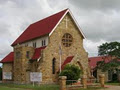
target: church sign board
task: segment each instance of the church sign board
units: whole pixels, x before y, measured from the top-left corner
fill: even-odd
[[[38,72],[31,72],[30,75],[30,81],[33,82],[38,82],[42,81],[42,73]]]
[[[6,79],[11,80],[12,78],[12,72],[3,72],[3,79]]]

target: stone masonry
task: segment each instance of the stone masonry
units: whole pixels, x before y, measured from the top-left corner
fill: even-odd
[[[12,72],[13,75],[13,63],[4,63],[3,66],[3,71],[6,72]],[[4,78],[3,82],[4,82],[8,81],[8,80],[5,80]],[[13,81],[13,78],[12,76],[12,80],[9,80],[10,81]]]
[[[30,83],[30,72],[41,72],[42,74],[42,82],[40,82],[41,84],[52,83],[58,83],[59,68],[60,62],[59,47],[61,44],[62,52],[62,58],[61,56],[62,64],[66,58],[70,56],[74,56],[73,61],[72,59],[71,64],[74,64],[79,66],[83,72],[82,74],[88,77],[90,76],[90,73],[88,65],[88,55],[83,46],[83,37],[81,33],[73,20],[70,14],[68,13],[67,13],[59,24],[53,32],[49,37],[49,42],[45,49],[43,50],[42,51],[40,60],[37,63],[37,60],[31,61],[30,60],[34,53],[35,49],[36,48],[31,47],[27,47],[18,45],[14,47],[14,61],[13,68],[15,69],[12,69],[14,76],[13,74],[13,79],[15,83],[22,83],[22,84],[26,83]],[[71,46],[69,47],[65,47],[62,43],[62,38],[65,33],[70,33],[68,34],[72,35],[73,41]],[[52,62],[54,58],[55,60],[55,74],[52,73]],[[30,53],[29,58],[26,57],[27,52],[29,52]],[[10,67],[12,66],[10,65],[9,65]],[[7,65],[6,62],[5,64]],[[5,66],[4,64],[3,66]],[[3,68],[4,70],[4,67]]]
[[[28,79],[29,75],[29,70],[31,65],[29,65],[29,59],[33,56],[34,50],[34,48],[32,47],[23,47],[22,45],[22,47],[18,45],[18,46],[14,48],[14,54],[15,52],[14,59],[15,59],[14,62],[14,82],[17,83],[24,83],[22,84],[29,82],[29,77]],[[26,52],[29,51],[30,52],[30,56],[28,59],[26,56]],[[19,51],[19,55],[17,58],[17,55],[16,55]]]
[[[57,82],[58,80],[58,74],[60,73],[57,73],[59,69],[59,63],[60,65],[59,58],[60,58],[59,51],[59,46],[61,43],[62,49],[62,63],[63,63],[65,59],[69,56],[74,56],[73,61],[73,62],[77,62],[75,64],[78,62],[79,62],[82,68],[81,68],[83,72],[83,74],[89,74],[88,67],[88,57],[86,52],[84,48],[83,47],[83,38],[80,32],[73,21],[73,20],[69,14],[67,14],[61,22],[56,29],[51,35],[49,39],[49,43],[47,47],[43,50],[43,60],[40,64],[39,67],[40,67],[38,71],[41,72],[42,72],[43,76],[43,78],[42,78],[44,82],[50,82],[48,83],[52,82],[50,83]],[[73,38],[73,42],[71,46],[69,47],[65,47],[63,46],[61,41],[63,36],[65,33],[69,33],[71,34]],[[56,73],[54,74],[52,74],[52,61],[54,57],[56,60]],[[67,19],[67,28],[66,25],[66,17]]]

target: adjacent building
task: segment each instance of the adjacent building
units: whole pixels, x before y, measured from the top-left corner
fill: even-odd
[[[109,62],[113,61],[112,57],[104,56],[98,56],[94,57],[89,57],[89,65],[91,69],[91,73],[99,82],[99,74],[105,74],[105,81],[108,82],[113,82],[120,81],[120,67],[114,69],[114,71],[112,70],[108,70],[104,72],[100,69],[96,68],[97,67],[97,63],[101,61],[105,61],[105,63],[111,63]],[[118,59],[118,61],[119,61],[119,60]]]

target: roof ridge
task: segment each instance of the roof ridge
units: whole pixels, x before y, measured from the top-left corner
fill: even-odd
[[[42,36],[51,32],[52,30],[56,25],[62,17],[66,12],[66,11],[70,9],[66,9],[64,10],[63,10],[59,12],[49,16],[40,20],[29,25],[19,37],[13,42],[11,46],[13,46],[17,44],[18,43],[22,43],[36,38]],[[52,24],[49,24],[50,23]],[[37,32],[39,33],[36,33]]]

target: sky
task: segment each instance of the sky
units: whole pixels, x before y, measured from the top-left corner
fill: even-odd
[[[120,34],[119,36],[120,28],[120,0],[0,0],[0,60],[6,56],[9,52],[13,51],[13,48],[10,46],[16,39],[29,25],[46,17],[56,13],[64,9],[69,8],[77,21],[82,30],[86,37],[85,41],[84,39],[84,44],[85,50],[89,53],[89,57],[93,56],[97,56],[98,50],[98,46],[102,44],[102,43],[114,41],[120,41]]]

